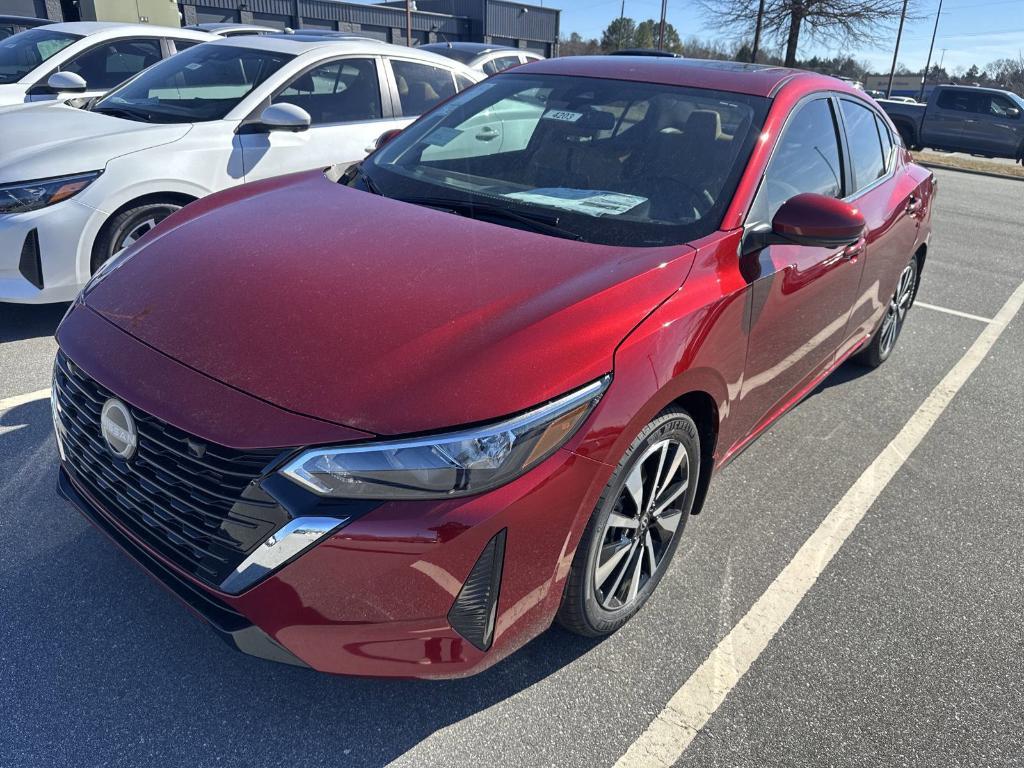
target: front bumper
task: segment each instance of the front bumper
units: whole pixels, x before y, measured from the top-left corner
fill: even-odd
[[[85,242],[91,242],[101,216],[97,211],[72,199],[35,211],[18,214],[0,214],[0,302],[39,304],[72,301],[89,277],[89,259],[83,256]]]

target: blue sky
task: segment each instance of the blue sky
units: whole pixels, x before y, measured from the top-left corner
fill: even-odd
[[[946,48],[943,64],[950,71],[957,66],[969,67],[973,63],[983,66],[998,58],[1015,57],[1024,50],[1024,0],[944,0],[935,48],[934,60],[944,57],[941,48]],[[563,9],[561,25],[564,36],[576,30],[586,37],[598,37],[609,21],[619,14],[620,0],[544,0],[544,4]],[[925,17],[906,26],[898,60],[914,71],[924,68],[938,0],[917,0],[918,13]],[[683,37],[694,34],[704,38],[725,38],[722,32],[709,25],[695,0],[669,0],[668,20],[675,25]],[[880,47],[863,47],[850,51],[855,58],[869,61],[875,69],[889,71],[896,31],[894,25]],[[659,17],[661,0],[626,0],[626,15],[638,20]],[[800,48],[801,58],[816,54],[833,55],[846,48],[835,45],[817,45],[808,40]]]

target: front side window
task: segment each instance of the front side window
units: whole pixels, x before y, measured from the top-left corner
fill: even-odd
[[[452,73],[446,69],[422,63],[402,60],[390,60],[396,81],[403,116],[417,116],[427,111],[437,104],[455,93],[455,87]]]
[[[49,31],[44,28],[25,30],[0,41],[0,84],[14,83],[20,80],[53,56],[82,38],[80,35]]]
[[[474,205],[554,221],[570,236],[592,242],[619,245],[654,246],[685,242],[717,230],[764,120],[768,102],[761,98],[726,92],[614,80],[505,73],[460,94],[400,134],[363,164],[362,172],[382,194],[406,200],[440,199],[439,208],[475,212]]]
[[[829,99],[819,98],[803,105],[786,126],[773,153],[750,213],[749,222],[770,222],[781,205],[787,200],[801,193],[815,193],[837,198],[844,197],[843,176],[835,117]]]
[[[855,190],[859,190],[867,186],[885,174],[885,162],[874,112],[869,108],[843,98],[840,102],[843,115],[850,155],[850,162],[854,174]]]
[[[310,114],[314,125],[374,120],[382,118],[380,91],[375,59],[344,59],[323,64],[301,74],[273,99],[273,103],[288,103],[300,107]]]
[[[244,98],[291,59],[292,55],[211,43],[195,47],[162,61],[106,97],[93,107],[94,111],[147,122],[197,122],[222,119]]]
[[[91,90],[109,90],[124,81],[159,61],[162,55],[159,41],[154,39],[136,39],[134,40],[120,40],[98,46],[70,60],[60,67],[61,71],[76,73],[85,80]]]
[[[1020,114],[1020,108],[1009,99],[998,94],[987,94],[980,100],[981,112],[988,115],[1003,118],[1016,119]]]

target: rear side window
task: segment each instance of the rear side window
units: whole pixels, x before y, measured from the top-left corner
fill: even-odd
[[[496,74],[509,68],[519,65],[521,62],[518,55],[508,55],[495,58],[486,62],[483,66],[483,70],[486,74],[491,75]]]
[[[939,108],[965,112],[974,112],[979,111],[978,106],[978,93],[969,91],[945,90],[940,93],[937,104]]]
[[[191,40],[175,39],[171,41],[176,52],[181,52],[196,45],[201,41]]]
[[[464,90],[475,84],[475,81],[468,77],[464,75],[456,73],[455,77],[459,92],[460,91]]]
[[[391,60],[397,86],[403,116],[416,116],[421,114],[455,93],[455,86],[452,74],[449,70],[423,63],[400,60]]]
[[[893,150],[895,143],[888,126],[880,117],[876,115],[877,125],[882,144],[883,155],[885,159],[885,169],[888,171],[892,166],[894,154]]]
[[[311,115],[313,125],[373,120],[382,118],[379,83],[377,75],[376,62],[372,59],[344,59],[320,65],[298,76],[277,96],[273,98],[273,103],[289,103],[302,108]]]
[[[844,120],[850,155],[850,163],[854,173],[855,191],[864,188],[885,174],[885,163],[875,115],[871,109],[843,98],[840,102]]]
[[[152,39],[137,39],[135,40],[120,40],[91,49],[62,66],[62,70],[76,73],[84,79],[91,90],[107,90],[112,88],[161,60],[162,54],[159,41]]]
[[[843,175],[835,117],[828,98],[820,98],[807,103],[791,118],[774,151],[749,216],[749,222],[769,222],[785,201],[801,193],[816,193],[837,198],[843,197]]]

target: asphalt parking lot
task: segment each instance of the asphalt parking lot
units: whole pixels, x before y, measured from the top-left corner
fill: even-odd
[[[672,567],[648,607],[620,632],[600,642],[553,630],[475,679],[432,683],[333,678],[232,653],[55,494],[56,458],[47,400],[13,398],[46,389],[55,348],[51,335],[65,308],[0,307],[0,678],[3,682],[0,766],[600,766],[643,765],[652,725],[673,719],[665,705],[723,644],[835,508],[944,380],[1023,283],[1024,183],[936,170],[940,180],[933,239],[918,299],[893,358],[874,373],[848,363],[718,476],[702,514],[690,521]],[[742,675],[732,667],[710,672],[724,698],[683,748],[665,751],[681,766],[1017,766],[1024,764],[1024,413],[1024,310],[1006,324],[937,418],[894,472],[828,562]]]

